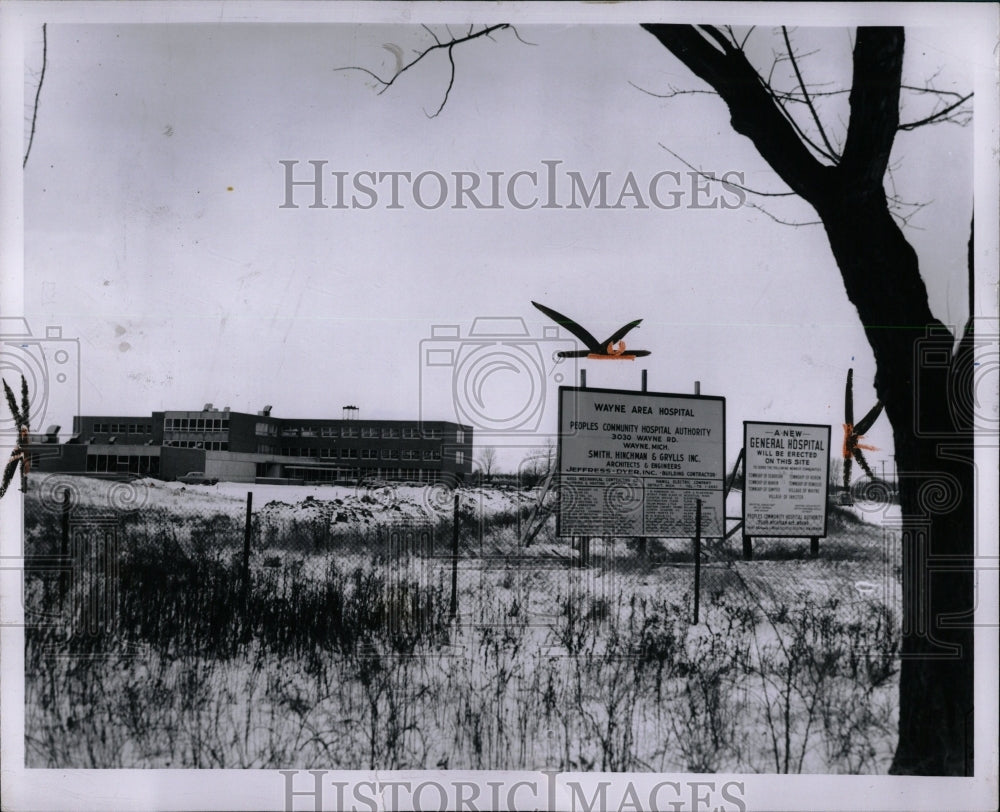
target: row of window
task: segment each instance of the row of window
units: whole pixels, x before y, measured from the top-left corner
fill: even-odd
[[[127,434],[139,434],[148,435],[152,433],[152,425],[143,423],[95,423],[93,427],[94,433]]]
[[[195,448],[213,451],[228,451],[228,442],[220,441],[199,441],[177,440],[173,440],[164,442],[164,446],[187,448]]]
[[[299,426],[280,428],[280,437],[358,438],[371,439],[377,438],[413,440],[428,439],[442,439],[441,429],[422,429],[417,428],[341,426]],[[258,422],[255,429],[256,436],[278,436],[279,432],[277,425],[272,423]],[[460,443],[464,442],[464,432],[459,429],[455,440]]]
[[[279,451],[282,456],[291,457],[304,457],[318,459],[359,459],[371,460],[380,459],[417,461],[422,459],[429,461],[438,461],[442,458],[440,450],[436,449],[420,451],[414,450],[404,450],[392,448],[378,449],[362,448],[323,449],[311,448],[284,448]],[[258,445],[258,453],[275,453],[272,446]],[[462,452],[456,452],[456,461],[461,462]]]
[[[88,472],[126,473],[155,475],[159,473],[159,457],[150,455],[88,455],[86,464]]]
[[[436,482],[442,480],[442,472],[423,469],[412,469],[392,468],[364,469],[358,468],[342,469],[298,468],[288,465],[289,470],[285,472],[288,476],[310,482],[320,482],[357,481],[369,476],[379,480],[383,479],[414,482]],[[264,478],[275,474],[266,463],[257,463],[256,476]]]
[[[228,418],[167,418],[164,422],[164,429],[167,431],[228,431],[230,422]]]

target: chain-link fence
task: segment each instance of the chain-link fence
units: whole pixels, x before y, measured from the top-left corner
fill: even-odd
[[[877,525],[848,509],[831,508],[828,534],[814,559],[807,540],[755,538],[753,561],[744,561],[740,533],[720,539],[559,538],[556,534],[553,497],[511,486],[459,488],[362,483],[354,487],[190,486],[147,480],[124,482],[34,474],[25,498],[25,614],[29,762],[39,766],[163,766],[172,758],[188,766],[206,766],[206,755],[192,737],[221,708],[270,732],[271,739],[230,743],[238,724],[213,728],[220,766],[280,765],[280,749],[308,739],[311,763],[330,765],[330,749],[340,740],[338,765],[359,767],[461,765],[479,768],[604,765],[604,769],[810,768],[810,758],[741,752],[736,733],[743,719],[795,728],[789,742],[812,734],[801,717],[777,719],[771,688],[751,679],[768,668],[786,675],[795,645],[803,649],[796,678],[869,686],[868,699],[883,703],[898,648],[898,546],[888,519]],[[126,756],[93,750],[100,707],[115,721]],[[733,727],[708,754],[705,740],[690,750],[697,719],[690,714],[706,713],[705,724]],[[316,732],[339,712],[370,723],[332,734]],[[838,769],[857,771],[877,762],[854,755],[832,756]],[[141,710],[158,702],[174,709],[158,722],[144,722]],[[633,721],[628,736],[608,721],[623,712]],[[819,670],[818,652],[837,661]],[[657,744],[639,744],[640,730]],[[72,687],[57,691],[55,676]]]

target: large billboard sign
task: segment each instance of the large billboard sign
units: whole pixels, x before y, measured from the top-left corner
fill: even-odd
[[[827,425],[758,422],[744,421],[745,483],[743,503],[744,535],[749,536],[769,536],[826,537],[826,530],[831,428]]]
[[[702,501],[701,534],[704,538],[723,537],[725,525],[723,486],[725,471],[725,398],[602,389],[561,387],[559,391],[559,452],[560,496],[557,531],[560,536],[576,535],[687,538],[695,536],[697,499]]]

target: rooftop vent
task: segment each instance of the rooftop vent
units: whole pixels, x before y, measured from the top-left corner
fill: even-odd
[[[266,417],[270,416],[272,408],[272,406],[270,405],[265,405],[261,413],[262,415]]]
[[[213,405],[210,401],[204,405],[202,412],[208,412],[213,410]]]

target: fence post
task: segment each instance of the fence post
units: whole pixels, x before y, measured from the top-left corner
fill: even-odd
[[[700,583],[701,528],[701,513],[702,503],[699,498],[696,502],[696,518],[694,546],[694,594],[693,623],[698,625],[699,619]]]
[[[647,537],[643,536],[636,537],[638,555],[644,562],[648,556],[648,544]],[[647,392],[647,387],[648,381],[647,370],[643,369],[641,372],[641,390],[643,393]]]
[[[810,540],[810,554],[811,558],[817,558],[819,554],[819,537],[813,536]]]
[[[246,514],[244,534],[242,569],[242,583],[245,600],[249,593],[249,566],[251,539],[252,523],[252,492],[248,490],[246,505]]]
[[[455,492],[453,507],[452,559],[451,582],[450,618],[453,619],[457,616],[458,600],[457,590],[458,568],[459,544],[459,494]]]
[[[68,559],[69,555],[70,505],[70,488],[64,488],[62,492],[61,515],[61,542],[60,553],[62,560],[62,567],[60,573],[60,604],[61,608],[69,588],[71,570],[68,572],[66,568],[70,566]]]
[[[743,538],[743,560],[749,561],[753,559],[752,544],[752,538],[744,533]]]

